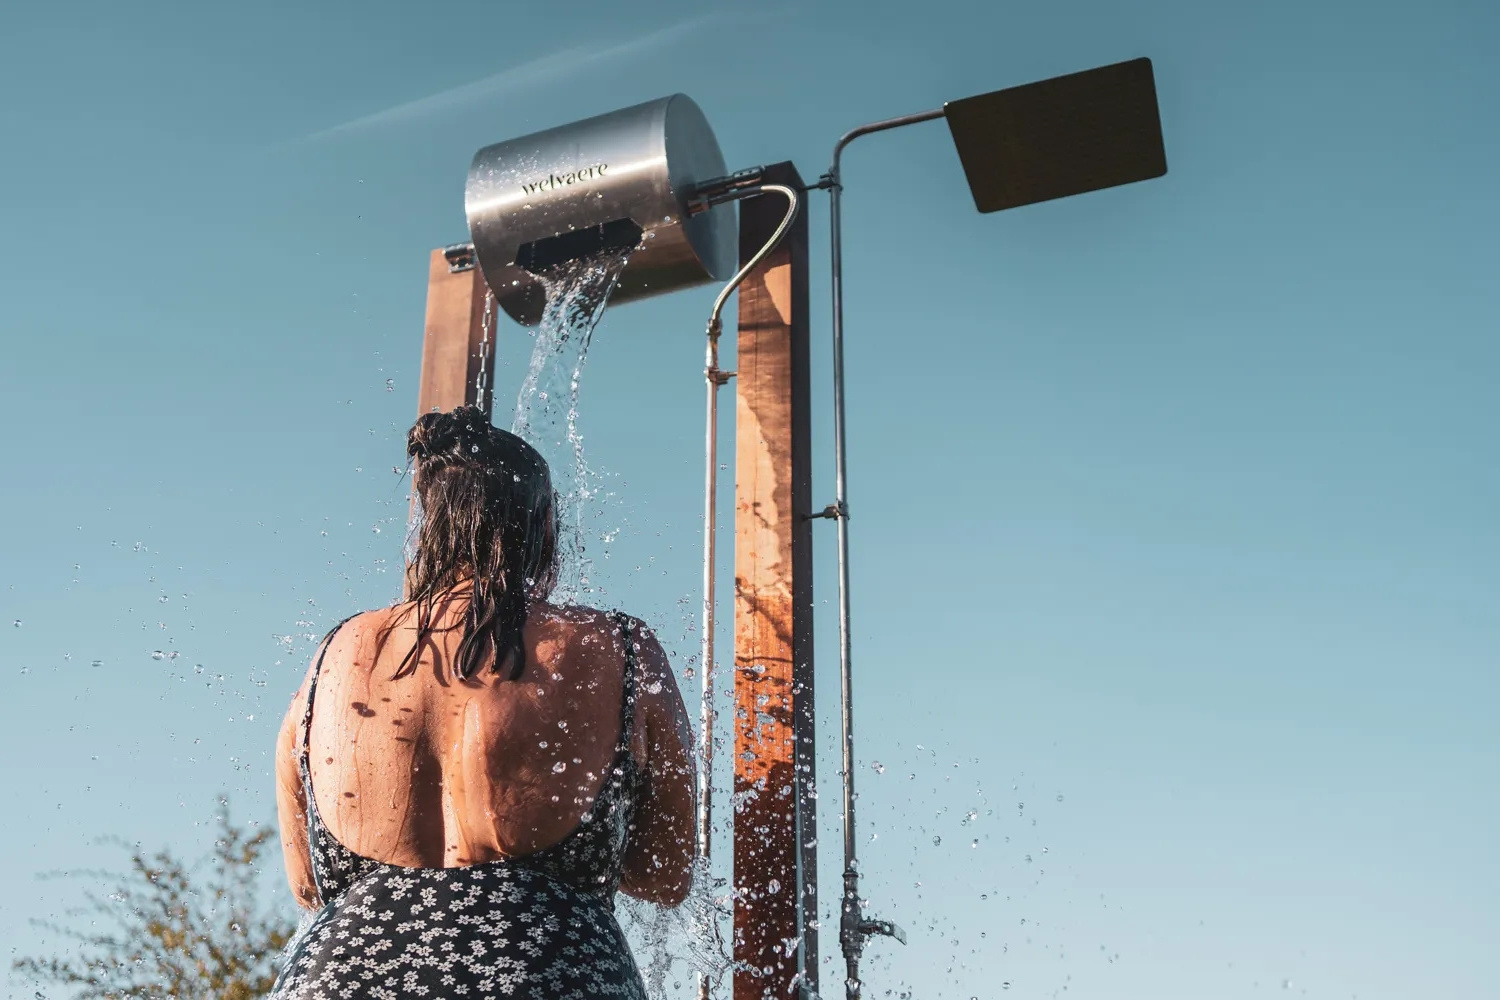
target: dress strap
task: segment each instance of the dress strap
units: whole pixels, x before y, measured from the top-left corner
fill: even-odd
[[[622,749],[630,747],[633,731],[637,694],[638,654],[635,629],[628,617],[617,611],[613,616],[621,631],[625,652],[625,667],[622,685],[622,714],[619,745]]]
[[[356,615],[351,615],[338,623],[324,638],[309,681],[308,696],[301,728],[301,745],[300,764],[306,777],[310,782],[309,754],[310,731],[313,714],[313,706],[317,682],[325,657],[334,637],[342,627]]]

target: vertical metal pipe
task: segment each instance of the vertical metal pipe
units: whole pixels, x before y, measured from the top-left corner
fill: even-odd
[[[859,1000],[861,989],[858,970],[861,951],[870,927],[864,919],[858,893],[858,872],[856,846],[852,697],[852,666],[850,625],[848,508],[845,441],[844,344],[841,213],[841,153],[848,143],[859,136],[943,117],[943,108],[869,124],[849,131],[836,142],[827,178],[830,196],[830,231],[836,494],[835,515],[837,522],[842,738],[843,808],[845,862],[840,937],[846,964],[846,1000]]]
[[[713,697],[715,641],[715,590],[717,454],[717,402],[720,383],[718,365],[718,332],[711,330],[707,343],[705,375],[707,392],[703,591],[702,627],[700,665],[702,672],[702,692],[700,742],[699,806],[697,820],[697,849],[700,857],[708,858],[711,852],[713,725]]]
[[[697,819],[697,855],[705,864],[711,856],[713,725],[715,614],[716,505],[717,463],[717,404],[720,381],[718,365],[718,329],[711,323],[707,344],[705,374],[707,394],[703,588],[704,597],[700,665],[702,671],[701,738],[699,757],[699,805]],[[711,991],[708,976],[700,972],[698,979],[699,1000],[709,1000]]]
[[[853,758],[852,675],[848,550],[848,520],[845,433],[841,212],[841,185],[838,162],[838,149],[830,173],[830,229],[834,403],[836,528],[837,532],[843,798],[844,885],[840,936],[846,962],[846,995],[851,1000],[859,997],[858,972],[860,915],[857,891],[857,848],[855,834]]]

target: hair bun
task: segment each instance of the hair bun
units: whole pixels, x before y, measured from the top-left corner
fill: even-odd
[[[494,430],[488,416],[477,406],[467,404],[448,412],[430,412],[420,416],[408,433],[407,455],[420,462],[443,461],[472,464],[486,447]]]

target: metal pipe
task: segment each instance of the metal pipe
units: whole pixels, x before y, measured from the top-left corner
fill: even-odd
[[[855,811],[849,575],[849,554],[845,427],[841,210],[841,154],[847,145],[860,136],[944,117],[942,108],[863,125],[844,134],[835,145],[830,169],[825,179],[830,192],[830,226],[836,499],[832,513],[837,522],[840,660],[842,716],[843,821],[845,861],[840,940],[846,963],[846,995],[849,1000],[859,1000],[861,985],[858,978],[858,963],[866,935],[883,931],[880,922],[865,922],[858,894],[857,849],[855,835]]]
[[[795,219],[800,205],[799,193],[786,185],[764,184],[753,188],[736,190],[721,200],[739,200],[768,192],[779,193],[788,199],[787,213],[771,237],[731,279],[716,297],[708,324],[705,372],[707,395],[703,585],[704,589],[703,628],[701,643],[702,694],[697,846],[699,856],[706,862],[711,858],[713,723],[716,573],[717,437],[718,389],[735,374],[718,368],[718,345],[722,330],[722,311],[729,297],[752,271],[781,241]],[[700,973],[698,983],[700,1000],[708,1000],[711,988],[707,976]]]
[[[795,218],[800,202],[796,191],[783,185],[768,184],[735,192],[732,201],[772,191],[788,198],[788,212],[768,242],[733,276],[716,297],[708,324],[705,374],[707,385],[707,421],[705,487],[704,548],[704,599],[700,665],[703,670],[703,690],[701,714],[700,783],[697,840],[699,855],[707,859],[711,852],[711,787],[713,748],[712,736],[715,629],[715,585],[717,482],[717,390],[734,374],[721,371],[718,366],[718,345],[722,330],[722,310],[728,298],[765,256],[778,245]]]
[[[720,292],[715,301],[709,325],[711,331],[717,326],[722,327],[720,315],[728,298],[751,272],[780,242],[795,219],[800,205],[799,193],[792,188],[781,184],[761,184],[755,187],[733,192],[731,200],[741,200],[768,192],[781,193],[788,201],[788,211],[768,242],[736,273]]]
[[[717,454],[717,390],[722,383],[718,365],[718,333],[711,330],[708,338],[705,369],[707,395],[703,591],[704,595],[700,666],[703,672],[700,720],[700,744],[699,805],[697,819],[697,854],[703,858],[710,858],[712,809],[710,787],[712,773],[713,672],[715,637],[715,590]]]

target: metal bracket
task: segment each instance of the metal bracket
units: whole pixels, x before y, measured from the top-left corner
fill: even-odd
[[[847,505],[836,503],[828,505],[820,512],[802,515],[804,520],[848,518]]]
[[[444,248],[443,253],[448,263],[450,273],[459,273],[474,269],[476,265],[475,249],[472,243],[452,244]]]
[[[732,371],[726,371],[714,368],[705,370],[706,377],[716,386],[722,386],[728,383],[730,379],[736,376],[738,372]]]

